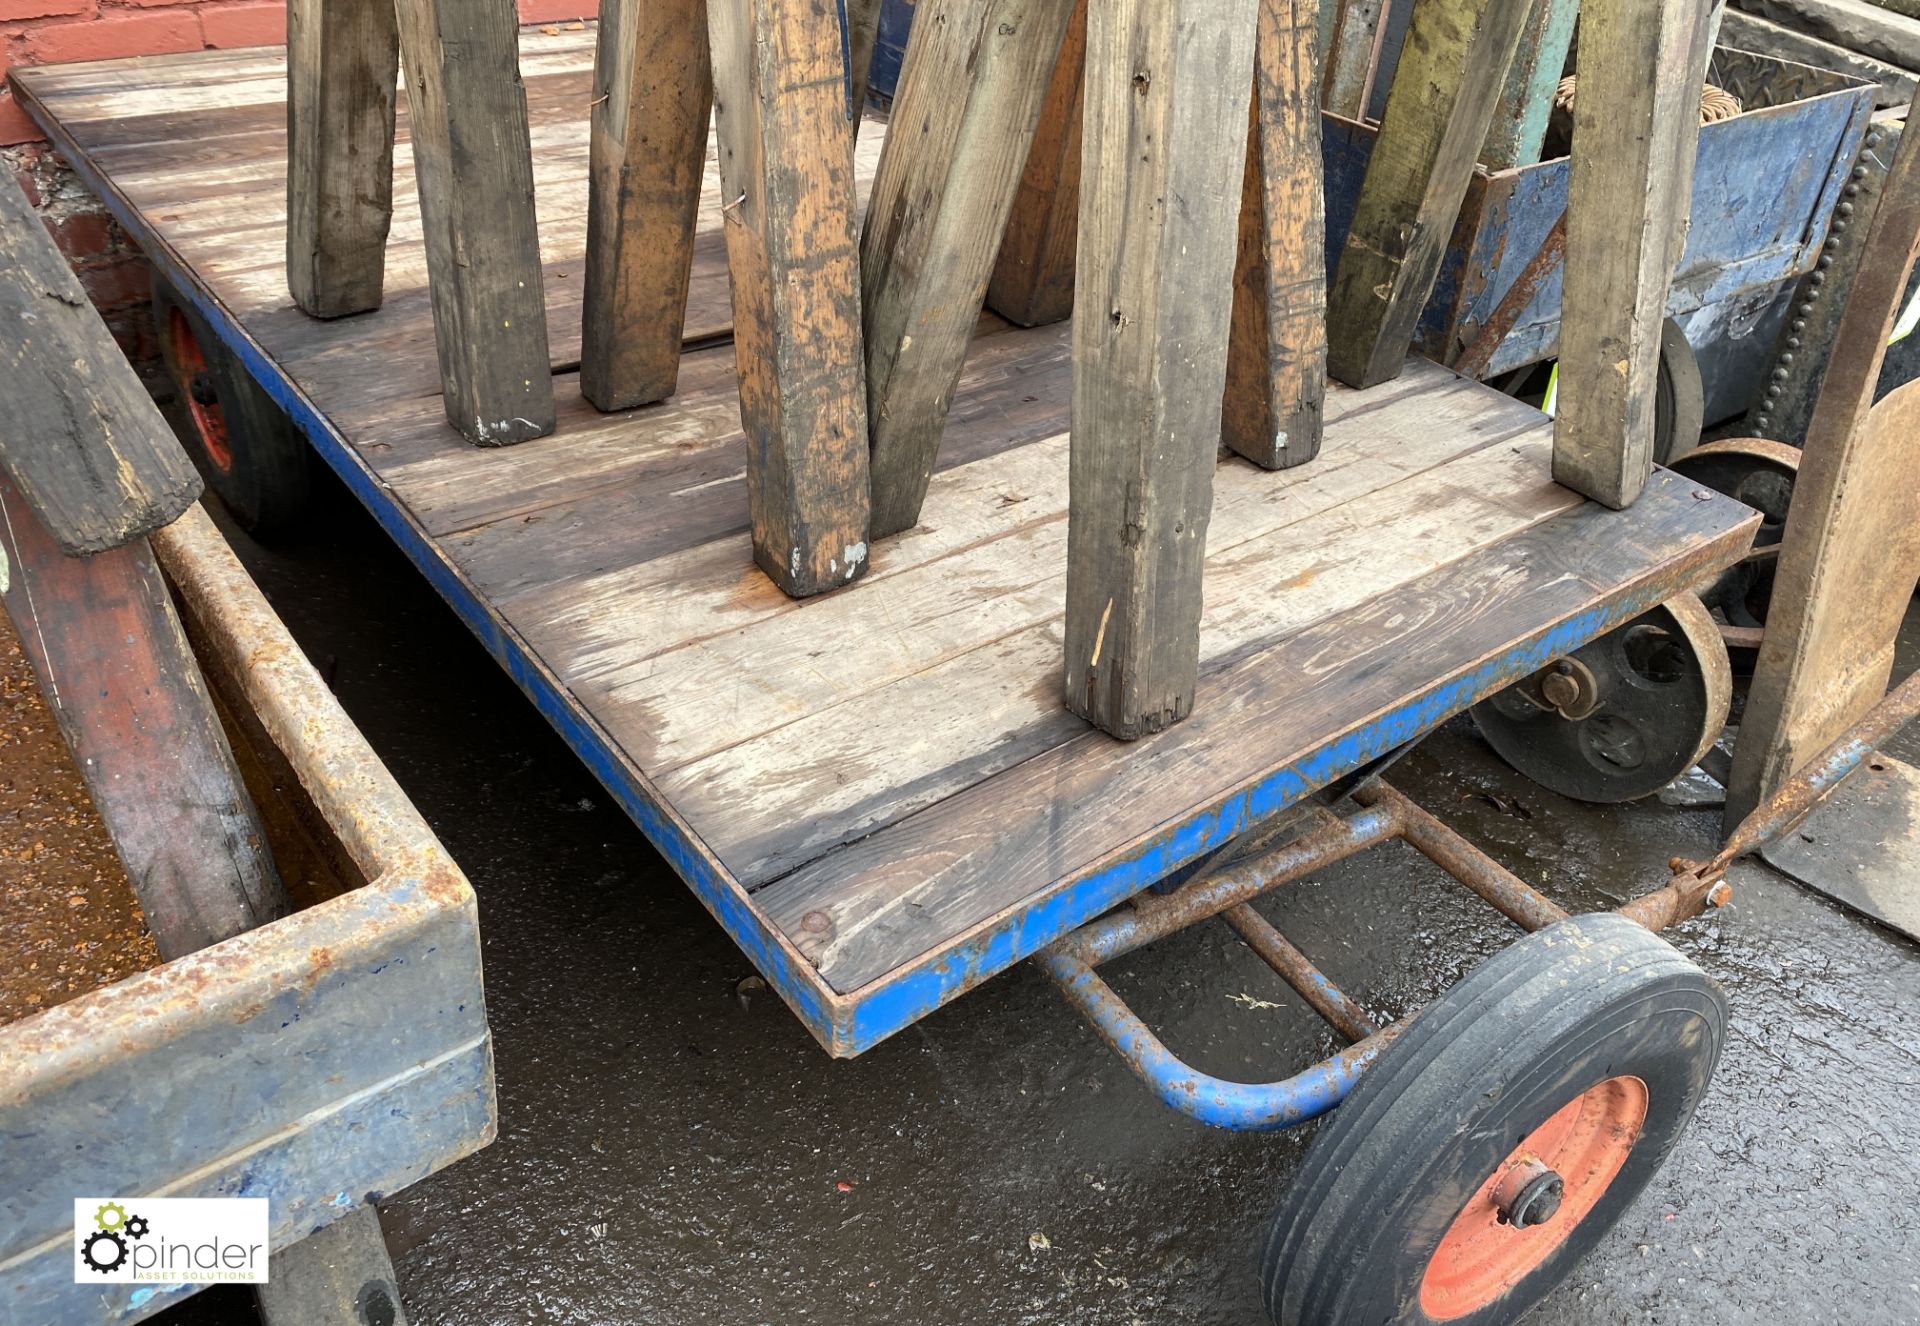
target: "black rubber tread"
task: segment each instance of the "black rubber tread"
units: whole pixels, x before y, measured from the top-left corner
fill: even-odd
[[[178,363],[171,330],[171,312],[177,308],[188,321],[207,364],[226,423],[232,462],[225,470],[214,463],[190,423],[186,446],[206,481],[242,528],[261,541],[292,534],[304,527],[311,505],[313,455],[283,409],[269,397],[189,302],[181,298],[166,279],[156,271],[151,282],[153,312],[166,368],[184,402],[191,389]]]
[[[1530,935],[1484,963],[1428,1007],[1368,1070],[1350,1097],[1321,1127],[1270,1231],[1261,1268],[1269,1311],[1280,1326],[1373,1326],[1386,1321],[1427,1322],[1417,1296],[1427,1260],[1462,1204],[1518,1142],[1578,1092],[1617,1073],[1631,1072],[1649,1082],[1649,1111],[1641,1140],[1603,1198],[1561,1248],[1499,1300],[1455,1322],[1484,1326],[1516,1320],[1551,1290],[1606,1233],[1659,1168],[1695,1111],[1719,1057],[1726,1021],[1726,1000],[1715,983],[1666,943],[1624,917],[1604,914],[1579,917]]]

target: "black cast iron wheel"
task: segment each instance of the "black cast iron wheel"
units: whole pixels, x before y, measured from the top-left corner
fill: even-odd
[[[1471,708],[1474,723],[1498,755],[1518,771],[1549,790],[1582,802],[1615,803],[1652,795],[1699,762],[1723,732],[1731,704],[1731,668],[1718,626],[1695,595],[1684,593]]]
[[[1723,1044],[1728,1007],[1718,984],[1659,938],[1617,914],[1579,916],[1532,934],[1484,963],[1426,1008],[1368,1069],[1346,1102],[1322,1124],[1268,1234],[1262,1271],[1268,1309],[1278,1326],[1379,1326],[1383,1323],[1493,1325],[1515,1321],[1539,1303],[1612,1228],[1673,1150],[1704,1095]]]
[[[1738,627],[1764,626],[1772,591],[1776,562],[1801,458],[1799,449],[1779,441],[1757,438],[1729,438],[1702,445],[1675,458],[1669,465],[1676,473],[1761,511],[1763,519],[1749,556],[1696,588],[1707,608],[1720,611],[1730,625]]]
[[[295,531],[303,522],[310,504],[312,454],[285,413],[260,387],[190,305],[157,273],[152,282],[153,309],[163,358],[190,424],[187,448],[207,482],[239,524],[256,538],[269,539]]]

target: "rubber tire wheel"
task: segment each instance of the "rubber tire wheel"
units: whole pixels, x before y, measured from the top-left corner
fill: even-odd
[[[1703,381],[1697,357],[1680,326],[1671,317],[1663,323],[1659,350],[1655,405],[1654,461],[1665,466],[1677,456],[1698,447],[1704,425],[1705,402]]]
[[[305,521],[312,500],[312,453],[284,411],[268,396],[194,308],[157,272],[152,281],[152,303],[163,359],[188,417],[186,447],[205,479],[240,526],[257,539],[268,540],[297,531]],[[209,445],[200,410],[194,409],[195,375],[182,360],[196,349],[206,365],[202,392],[209,388],[226,432],[224,456]],[[182,345],[182,324],[193,345]]]
[[[1581,1092],[1618,1075],[1636,1076],[1648,1087],[1646,1119],[1623,1164],[1587,1214],[1551,1252],[1496,1298],[1448,1321],[1478,1326],[1516,1321],[1561,1282],[1622,1216],[1672,1151],[1704,1095],[1726,1036],[1727,1003],[1717,983],[1662,940],[1626,918],[1608,913],[1572,918],[1528,936],[1481,965],[1421,1012],[1369,1067],[1345,1103],[1322,1125],[1278,1213],[1266,1243],[1262,1275],[1269,1312],[1278,1326],[1373,1326],[1434,1321],[1421,1306],[1421,1283],[1434,1252],[1462,1209],[1521,1141]]]

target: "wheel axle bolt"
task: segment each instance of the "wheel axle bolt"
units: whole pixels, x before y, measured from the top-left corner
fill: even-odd
[[[189,386],[189,394],[194,402],[203,406],[211,406],[217,403],[218,397],[210,375],[204,371],[194,374]]]
[[[1555,672],[1544,677],[1541,682],[1541,691],[1544,698],[1552,705],[1559,709],[1573,704],[1579,697],[1580,687],[1576,678],[1563,672]]]
[[[1560,1207],[1564,1193],[1564,1180],[1536,1156],[1528,1154],[1508,1169],[1496,1187],[1494,1197],[1500,1221],[1516,1229],[1525,1229],[1543,1224],[1552,1219]]]

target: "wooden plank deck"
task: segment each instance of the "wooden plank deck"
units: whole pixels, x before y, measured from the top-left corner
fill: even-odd
[[[678,395],[660,405],[603,416],[580,399],[577,378],[592,46],[590,31],[523,35],[560,423],[554,435],[499,452],[471,448],[443,422],[403,110],[385,304],[378,313],[321,324],[293,310],[284,275],[284,66],[279,50],[229,51],[19,71],[22,99],[160,265],[210,316],[330,462],[535,700],[831,1051],[852,1055],[1253,823],[1739,555],[1754,525],[1746,509],[1662,472],[1631,512],[1610,514],[1550,481],[1551,423],[1530,409],[1421,360],[1378,389],[1329,391],[1322,457],[1278,474],[1222,459],[1209,535],[1199,701],[1186,724],[1132,745],[1112,741],[1066,711],[1060,702],[1067,498],[1068,329],[982,321],[949,416],[940,462],[919,525],[873,547],[869,575],[850,589],[799,602],[785,597],[751,563],[726,280],[712,171],[705,189]],[[883,134],[861,134],[858,173],[870,182]]]

